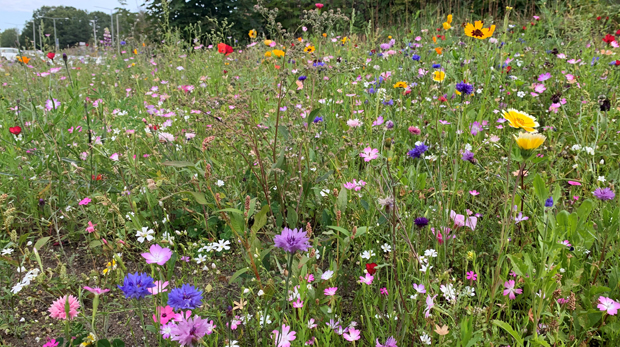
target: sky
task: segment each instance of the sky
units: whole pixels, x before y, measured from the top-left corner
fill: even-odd
[[[109,12],[108,10],[100,9],[94,6],[110,8],[123,7],[135,12],[139,9],[139,5],[143,3],[143,0],[127,0],[127,6],[121,6],[117,0],[0,0],[0,30],[4,30],[10,28],[16,28],[23,29],[24,23],[31,19],[33,11],[43,6],[71,6],[79,9],[83,9],[90,12],[95,11],[100,11]]]

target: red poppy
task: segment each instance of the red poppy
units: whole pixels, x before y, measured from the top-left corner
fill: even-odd
[[[51,60],[53,60],[55,56],[55,53],[51,52],[50,51],[47,55],[47,57]]]
[[[228,71],[227,70],[223,70],[223,72],[225,75]]]
[[[437,37],[441,39],[441,40],[445,40],[445,35],[437,35]]]
[[[611,42],[615,41],[615,37],[613,35],[609,34],[608,34],[603,38],[603,42],[608,43],[606,44],[611,44]]]
[[[218,52],[224,54],[227,56],[235,51],[233,49],[231,46],[227,45],[224,43],[219,43],[218,46]]]
[[[511,66],[507,66],[506,68],[506,72],[510,72],[512,68]]]
[[[600,20],[601,20],[601,16],[599,16],[595,19]]]
[[[375,48],[374,50],[373,48],[371,51],[372,54],[375,54],[376,52]]]
[[[616,36],[620,36],[620,29],[618,30],[617,30],[615,34]]]
[[[441,102],[445,102],[447,101],[446,97],[442,96],[441,96],[437,99]]]
[[[324,5],[321,3],[316,3],[315,5],[318,9],[322,9]]]
[[[154,125],[152,126],[153,130],[156,130],[154,131],[158,130],[158,126],[157,125]]]
[[[620,60],[616,60],[615,63],[616,66],[620,66]]]
[[[377,265],[376,263],[367,263],[365,266],[367,271],[370,275],[374,275],[376,273],[376,269]]]
[[[97,176],[93,175],[90,176],[92,176],[92,180],[96,180],[98,181],[103,179],[102,174],[98,174]]]
[[[10,127],[9,129],[10,133],[15,134],[13,135],[18,135],[20,134],[22,130],[21,127],[17,126],[13,127]]]
[[[275,65],[273,66],[277,69],[280,69],[281,66],[277,65]]]

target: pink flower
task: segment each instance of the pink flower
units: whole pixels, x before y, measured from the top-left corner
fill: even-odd
[[[418,127],[412,126],[411,125],[408,129],[409,132],[414,135],[418,135],[422,132],[421,131]]]
[[[175,313],[173,308],[169,306],[165,306],[167,307],[158,307],[156,311],[156,314],[153,315],[153,320],[157,323],[159,318],[159,323],[164,325],[168,323],[172,319],[176,320],[176,319],[181,317],[181,314],[177,314]]]
[[[543,93],[546,89],[545,85],[543,84],[534,84],[534,89],[536,93]]]
[[[514,294],[520,294],[522,293],[522,289],[518,288],[519,289],[515,289],[515,282],[514,280],[510,280],[506,282],[505,281],[504,285],[506,289],[502,292],[504,296],[508,295],[510,300],[512,300],[516,299],[516,295]]]
[[[348,329],[348,332],[344,333],[343,336],[345,340],[352,342],[360,339],[361,338],[360,333],[360,331],[352,327]]]
[[[150,253],[144,253],[140,254],[146,259],[146,263],[149,264],[155,263],[159,265],[163,265],[171,258],[172,252],[169,248],[164,248],[156,244],[152,244],[150,248]]]
[[[318,9],[322,9],[324,5],[321,3],[316,3],[315,5]]]
[[[88,223],[88,227],[86,229],[87,232],[90,233],[94,232],[95,230],[95,228],[93,228],[97,225],[96,224],[92,224],[92,223],[90,220]]]
[[[50,312],[50,316],[53,318],[65,320],[75,318],[78,314],[77,310],[80,306],[80,304],[74,296],[70,295],[66,295],[61,297],[54,301],[48,310]],[[66,310],[66,305],[68,301],[69,307],[69,317],[67,317]]]
[[[472,271],[466,273],[467,277],[466,278],[471,281],[476,281],[477,279],[477,274],[476,274]]]
[[[358,181],[354,179],[353,182],[348,182],[344,184],[344,187],[347,189],[354,189],[355,191],[359,191],[367,184],[366,182],[362,180]]]
[[[431,316],[430,311],[434,306],[435,305],[433,299],[438,295],[436,295],[432,297],[429,295],[427,295],[426,302],[426,307],[424,310],[426,319],[427,318]]]
[[[360,282],[365,284],[367,285],[371,285],[374,279],[374,277],[368,273],[366,273],[365,276],[360,276]]]
[[[388,291],[387,288],[383,287],[385,288],[381,288],[380,291],[380,292],[382,295],[386,295],[387,296],[388,295]]]
[[[47,341],[42,347],[57,347],[59,343],[54,339],[50,339],[48,336]]]
[[[79,202],[79,205],[88,205],[92,200],[89,198],[87,197],[85,198]]]
[[[303,306],[303,301],[301,301],[298,297],[297,301],[293,302],[293,307],[296,308],[302,308]]]
[[[327,296],[331,296],[335,295],[338,288],[336,287],[329,287],[324,290],[324,294]]]
[[[115,154],[112,154],[109,158],[114,161],[118,161],[119,159],[119,154],[117,153],[113,153]]]
[[[361,127],[359,126],[363,125],[363,122],[356,118],[357,119],[350,119],[347,121],[347,125],[353,128],[357,127]]]
[[[480,193],[475,190],[472,190],[468,192],[473,196],[476,196],[480,194]]]
[[[379,150],[377,149],[373,149],[370,147],[366,147],[360,155],[360,157],[364,158],[364,161],[367,162],[377,158]]]
[[[210,335],[216,326],[214,325],[212,319],[210,322],[197,316],[196,317],[181,321],[171,329],[171,340],[179,342],[181,346],[195,346],[204,335]]]
[[[155,287],[149,288],[148,287],[148,291],[153,295],[156,295],[163,292],[167,292],[167,289],[164,289],[168,286],[169,282],[168,281],[164,282],[160,281],[154,281]]]
[[[600,311],[606,311],[607,314],[612,315],[616,315],[618,311],[619,308],[620,310],[620,303],[617,302],[611,299],[606,297],[600,296],[599,299],[599,304],[596,306],[598,307]]]
[[[83,288],[98,296],[99,295],[103,294],[110,291],[109,289],[102,289],[98,287],[93,288],[86,286],[83,287]]]
[[[291,331],[291,327],[283,324],[281,329],[281,333],[277,330],[273,330],[272,332],[275,336],[274,338],[276,347],[290,347],[291,343],[290,342],[296,339],[296,333],[295,331]]]
[[[581,186],[581,183],[580,182],[572,181],[568,181],[568,184],[571,185],[577,186]]]
[[[464,215],[456,214],[456,212],[451,210],[450,215],[451,218],[454,222],[454,227],[460,227],[465,226],[469,228],[473,231],[475,230],[477,223],[477,217],[468,217],[466,221]]]
[[[413,287],[415,291],[416,290],[417,293],[422,293],[420,294],[426,293],[426,290],[424,285],[423,284],[419,284],[413,283]]]

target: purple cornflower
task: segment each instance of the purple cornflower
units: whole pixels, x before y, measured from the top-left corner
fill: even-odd
[[[429,222],[427,218],[423,217],[419,217],[414,220],[414,223],[418,228],[422,228],[428,225]]]
[[[553,202],[553,197],[549,197],[545,202],[545,207],[553,207],[554,201]]]
[[[298,78],[299,81],[303,81],[307,79],[307,77],[303,75],[299,77]]]
[[[432,68],[437,69],[441,68],[441,64],[432,64]]]
[[[388,337],[384,345],[380,344],[378,339],[376,339],[376,346],[374,347],[398,347],[396,339],[393,337]]]
[[[456,84],[456,90],[463,94],[464,95],[469,95],[473,93],[473,86],[467,83],[463,82],[460,82]]]
[[[280,235],[276,235],[274,238],[274,242],[276,247],[281,248],[285,251],[290,253],[294,253],[299,250],[302,251],[306,251],[310,247],[309,242],[308,244],[309,239],[304,231],[300,227],[299,231],[297,228],[291,230],[291,229],[285,227]]]
[[[476,136],[477,134],[483,130],[483,127],[479,122],[475,121],[471,124],[470,129],[470,131],[472,135]]]
[[[419,55],[415,54],[413,54],[411,58],[412,58],[412,60],[416,61],[420,61],[420,57],[421,58]]]
[[[421,144],[417,145],[411,150],[407,153],[411,158],[420,158],[421,156],[428,148],[424,143],[419,143]]]
[[[600,200],[605,201],[609,200],[613,200],[615,198],[615,194],[611,189],[606,187],[607,188],[597,188],[593,193],[594,196]]]
[[[465,150],[462,155],[462,160],[464,161],[468,161],[472,163],[475,163],[474,153],[468,150]]]
[[[395,125],[393,121],[389,120],[386,123],[386,129],[393,129]]]
[[[198,316],[194,316],[193,318],[185,319],[173,326],[170,331],[172,340],[179,342],[181,346],[188,346],[192,347],[198,345],[198,341],[205,335],[210,335],[216,326],[213,323],[213,321],[208,321]]]
[[[181,288],[176,288],[171,290],[168,297],[168,305],[176,309],[194,309],[201,305],[202,297],[202,291],[197,290],[194,286],[187,284],[183,284]]]
[[[145,273],[140,273],[136,272],[135,274],[128,274],[124,279],[123,286],[118,285],[118,288],[122,290],[127,298],[131,298],[140,299],[145,297],[151,294],[148,289],[154,287],[153,279]]]
[[[313,123],[318,124],[316,123],[323,122],[323,118],[319,116],[317,116],[313,121]]]
[[[389,101],[383,101],[383,104],[387,106],[393,106],[394,102],[391,98]]]

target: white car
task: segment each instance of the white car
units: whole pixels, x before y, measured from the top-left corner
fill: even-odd
[[[15,60],[19,53],[19,50],[15,48],[8,48],[0,47],[0,57],[5,59],[11,61]]]

